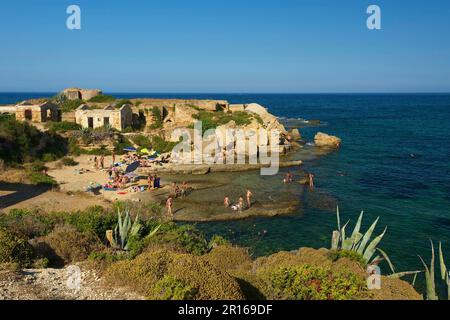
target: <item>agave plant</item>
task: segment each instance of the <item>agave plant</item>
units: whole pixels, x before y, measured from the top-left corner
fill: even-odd
[[[133,223],[129,211],[125,211],[124,218],[122,214],[118,209],[118,222],[115,228],[114,233],[110,240],[112,246],[124,250],[129,250],[129,241],[132,237],[136,237],[139,233],[142,228],[142,225],[139,220],[139,216],[137,215]],[[148,236],[150,237],[154,235],[160,229],[160,225],[153,229]]]
[[[441,278],[444,282],[447,287],[447,299],[450,300],[450,282],[449,273],[445,263],[442,249],[442,244],[440,241],[439,246],[439,252],[440,264]]]
[[[435,251],[433,241],[430,240],[431,244],[431,259],[429,267],[422,258],[420,255],[419,258],[424,266],[425,270],[426,290],[426,296],[428,300],[438,300],[438,296],[436,292],[435,273],[434,264],[435,266]],[[450,301],[450,282],[449,277],[448,270],[445,263],[442,248],[442,244],[440,241],[439,246],[439,253],[440,267],[441,279],[447,287],[447,297]]]
[[[387,262],[392,273],[387,277],[394,278],[401,278],[408,275],[414,275],[413,285],[414,284],[417,274],[422,271],[414,271],[396,272],[394,266],[386,252],[377,247],[387,231],[387,226],[383,232],[372,240],[372,236],[378,222],[379,218],[375,220],[364,234],[360,233],[364,212],[361,213],[350,237],[346,237],[346,228],[350,222],[348,222],[341,228],[340,216],[339,211],[339,207],[337,207],[337,220],[338,230],[333,231],[331,248],[334,250],[346,250],[355,252],[361,255],[366,264],[377,264],[384,260]],[[377,251],[379,255],[374,256]]]
[[[347,250],[356,252],[363,257],[367,264],[377,263],[382,260],[384,256],[388,259],[387,255],[381,250],[377,248],[378,245],[384,236],[387,230],[387,226],[384,230],[383,233],[371,240],[374,230],[378,222],[379,218],[375,220],[367,231],[363,234],[360,232],[363,218],[364,212],[361,213],[350,237],[347,237],[346,228],[350,222],[348,222],[342,227],[341,227],[339,207],[337,209],[337,223],[338,229],[333,232],[331,248],[335,250]],[[374,254],[378,251],[382,256],[377,255],[373,258]]]

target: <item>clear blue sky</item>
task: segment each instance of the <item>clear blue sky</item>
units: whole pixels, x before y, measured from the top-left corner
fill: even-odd
[[[349,0],[342,1],[326,0],[121,0],[38,0],[0,0],[0,91],[56,91],[68,86],[97,87],[110,92],[392,92],[450,92],[450,0],[379,1]],[[66,7],[71,4],[78,4],[82,10],[82,31],[69,31],[66,27]],[[378,4],[382,10],[382,31],[371,31],[366,28],[366,9],[369,4]]]

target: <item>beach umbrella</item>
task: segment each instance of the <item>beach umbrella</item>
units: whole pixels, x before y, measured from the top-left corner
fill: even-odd
[[[132,164],[128,165],[125,171],[125,173],[129,173],[133,172],[140,166],[140,162],[138,161],[134,162]]]

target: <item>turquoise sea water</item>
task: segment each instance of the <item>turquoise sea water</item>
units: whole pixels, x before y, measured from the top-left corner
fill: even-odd
[[[335,212],[329,204],[321,206],[319,202],[338,203],[344,220],[351,219],[355,222],[361,210],[365,211],[365,228],[379,215],[380,221],[376,232],[381,233],[385,225],[389,229],[380,246],[387,251],[398,270],[421,269],[417,254],[430,257],[429,240],[442,241],[450,260],[450,94],[356,94],[331,95],[211,94],[114,94],[124,98],[140,96],[158,97],[209,98],[226,99],[233,103],[256,102],[269,108],[270,112],[286,119],[306,118],[324,121],[324,126],[304,128],[301,133],[310,141],[318,130],[341,137],[344,142],[340,151],[307,162],[303,165],[316,176],[317,192],[304,197],[302,212],[283,217],[250,219],[243,221],[202,223],[197,226],[208,234],[217,233],[229,238],[235,243],[250,247],[255,256],[282,250],[292,250],[304,246],[317,247],[329,247],[331,234],[336,224]],[[0,105],[31,97],[31,94],[0,94]]]

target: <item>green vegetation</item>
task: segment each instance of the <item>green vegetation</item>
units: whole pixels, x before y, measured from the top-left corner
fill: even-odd
[[[226,239],[214,235],[209,241],[193,226],[166,222],[160,205],[125,202],[117,202],[112,209],[93,207],[78,212],[44,212],[37,210],[14,210],[0,215],[0,263],[11,263],[26,266],[44,267],[51,266],[59,267],[76,262],[85,261],[101,271],[110,285],[126,286],[150,299],[177,300],[208,299],[322,299],[328,300],[409,297],[418,299],[418,294],[410,287],[394,278],[383,278],[385,285],[381,290],[369,291],[366,285],[366,271],[360,266],[367,261],[354,250],[332,250],[303,248],[294,252],[281,252],[253,260],[245,248],[233,247]],[[108,245],[111,233],[114,228],[112,245]],[[440,247],[441,266],[445,266]],[[441,275],[446,280],[446,270]],[[428,268],[430,275],[435,269]]]
[[[355,251],[347,250],[330,250],[329,255],[332,261],[337,261],[342,258],[346,258],[353,261],[357,262],[359,264],[364,267],[366,266],[366,261],[362,255]]]
[[[58,104],[60,109],[63,113],[66,112],[70,112],[74,111],[80,106],[85,103],[84,101],[79,99],[75,100],[71,100],[65,99],[58,102],[56,103]]]
[[[419,257],[425,269],[426,292],[426,296],[427,300],[438,300],[439,297],[436,291],[437,286],[435,279],[435,251],[433,241],[430,240],[431,244],[431,258],[430,263],[428,266],[420,255]],[[450,300],[450,283],[449,274],[448,270],[446,266],[441,242],[439,242],[439,253],[440,279],[442,283],[446,290],[447,300]]]
[[[64,133],[70,131],[82,130],[80,125],[73,122],[61,121],[63,122],[50,122],[46,124],[47,127],[49,131],[53,132],[57,132]]]
[[[77,163],[73,158],[69,157],[65,157],[61,159],[61,163],[65,166],[74,166],[78,165],[78,161]]]
[[[226,113],[222,111],[210,112],[204,110],[200,110],[198,114],[192,117],[197,120],[202,122],[203,133],[210,129],[214,129],[219,126],[229,123],[230,121],[234,121],[238,126],[242,126],[249,125],[252,121],[253,116],[246,112]]]
[[[0,115],[0,153],[2,158],[6,164],[21,164],[41,160],[54,160],[64,156],[67,152],[67,140],[64,138],[52,132],[42,132],[33,126],[25,122],[16,121],[13,116],[4,115]]]
[[[367,290],[366,283],[362,278],[353,273],[347,272],[346,273],[334,272],[328,268],[308,265],[301,265],[297,266],[281,267],[264,274],[262,277],[266,285],[265,292],[267,298],[271,299],[294,300],[344,300],[355,299]]]
[[[159,136],[154,136],[148,137],[141,134],[133,136],[130,139],[138,146],[141,148],[145,148],[152,149],[161,153],[171,152],[174,147],[178,144],[178,142],[174,142],[166,141],[162,138]]]
[[[152,143],[151,139],[144,135],[140,134],[133,136],[130,139],[137,145],[142,148],[152,148]]]
[[[153,136],[152,139],[152,148],[160,153],[164,153],[171,152],[173,149],[179,142],[174,142],[166,141],[162,138],[158,136]]]
[[[142,101],[135,101],[134,105],[137,107],[141,105],[142,103]]]
[[[89,102],[96,103],[108,103],[113,102],[117,99],[116,98],[110,95],[99,95],[90,99]]]
[[[156,300],[193,300],[197,293],[197,289],[192,287],[184,282],[175,278],[171,276],[166,275],[160,280],[156,283],[154,292],[156,294],[152,297]]]
[[[48,169],[40,162],[36,162],[25,166],[25,170],[31,183],[38,185],[55,185],[57,184],[55,180],[51,177],[47,175],[44,172]]]
[[[163,115],[160,108],[154,107],[151,109],[151,113],[153,118],[153,122],[150,127],[150,129],[159,129],[163,127]]]
[[[139,220],[139,216],[137,215],[133,223],[128,210],[126,211],[124,217],[122,217],[122,213],[118,210],[118,219],[116,227],[114,231],[113,237],[111,239],[111,244],[114,248],[118,248],[122,250],[128,251],[129,249],[130,239],[136,239],[140,236],[140,232],[143,227]],[[161,225],[159,225],[152,230],[147,236],[149,238],[156,234]]]
[[[378,217],[372,224],[365,234],[360,233],[363,216],[363,212],[361,212],[355,227],[350,237],[346,237],[346,228],[349,222],[347,222],[341,229],[339,210],[337,207],[337,217],[338,231],[333,231],[332,242],[332,250],[343,250],[356,252],[357,254],[361,255],[366,264],[370,264],[380,260],[380,256],[373,257],[373,256],[377,250],[385,256],[384,252],[377,248],[378,244],[386,233],[387,228],[378,236],[375,239],[371,240],[372,235],[379,219]]]
[[[0,263],[13,263],[23,267],[29,266],[31,264],[33,256],[33,248],[28,242],[27,238],[11,232],[4,228],[0,228]]]
[[[35,242],[35,250],[38,258],[47,258],[52,266],[63,266],[72,263],[86,260],[91,252],[95,250],[99,245],[98,239],[89,232],[80,232],[75,227],[68,225],[64,225],[60,226],[57,226],[46,236],[40,239]]]
[[[116,108],[120,108],[124,105],[126,104],[130,105],[134,105],[133,104],[130,100],[126,99],[120,99],[122,100],[118,100],[114,102],[114,107]]]
[[[183,254],[163,249],[156,249],[144,253],[132,260],[119,261],[111,266],[106,273],[106,278],[111,282],[118,285],[130,286],[140,293],[151,299],[176,298],[182,298],[203,300],[210,299],[243,299],[244,295],[241,290],[236,280],[225,272],[204,261],[199,257],[188,254]]]
[[[132,146],[131,142],[125,137],[126,136],[120,135],[114,144],[114,152],[119,155],[127,153],[122,149]]]

